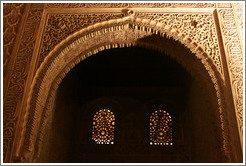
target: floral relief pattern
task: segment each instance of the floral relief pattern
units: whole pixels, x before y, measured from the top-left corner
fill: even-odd
[[[241,3],[233,3],[234,11],[236,16],[236,20],[238,24],[237,23],[239,30],[239,34],[241,38],[242,41],[243,37],[243,4]]]
[[[170,26],[177,29],[181,32],[187,35],[192,39],[201,45],[212,59],[220,72],[222,73],[222,69],[221,65],[220,54],[217,36],[215,26],[215,24],[213,20],[213,15],[211,14],[180,14],[158,13],[160,14],[154,13],[136,13],[136,16],[142,18],[146,18],[160,22]]]
[[[45,31],[43,36],[42,41],[39,59],[38,65],[37,67],[41,64],[44,59],[53,48],[60,42],[68,36],[73,33],[79,30],[95,23],[104,21],[112,19],[120,18],[124,16],[125,15],[121,13],[119,14],[51,14],[49,15],[47,23],[45,27]]]
[[[3,6],[3,54],[3,76],[5,77],[9,62],[13,49],[16,37],[19,31],[19,28],[24,11],[25,5],[22,3],[4,3]]]
[[[233,10],[230,10],[222,9],[220,10],[219,11],[221,28],[222,32],[222,36],[224,41],[224,45],[228,64],[233,94],[234,102],[236,109],[236,113],[239,126],[240,130],[241,140],[243,136],[243,54],[240,42],[239,34],[237,29],[236,22],[234,18]]]
[[[11,75],[10,82],[7,91],[6,97],[4,98],[3,109],[4,110],[3,115],[3,142],[4,152],[3,150],[4,161],[8,160],[6,157],[8,152],[9,154],[13,143],[14,135],[16,128],[16,124],[21,110],[17,110],[21,104],[25,86],[29,68],[30,66],[32,55],[33,52],[37,34],[35,33],[39,27],[40,22],[43,10],[31,10],[28,15],[24,28],[24,31],[21,38],[20,46],[18,50],[17,55]]]
[[[46,6],[46,8],[118,8],[129,7],[156,8],[215,8],[217,4],[213,3],[47,3]]]

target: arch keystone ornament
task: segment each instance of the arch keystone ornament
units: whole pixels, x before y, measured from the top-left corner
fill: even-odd
[[[203,46],[198,43],[193,39],[179,30],[174,28],[167,24],[146,18],[140,18],[133,12],[127,12],[128,15],[122,18],[105,21],[91,25],[76,32],[67,37],[52,49],[39,67],[33,80],[27,103],[26,111],[21,135],[20,146],[18,147],[17,154],[21,157],[23,162],[34,162],[39,156],[48,118],[52,112],[57,89],[62,80],[71,69],[77,64],[88,57],[100,51],[113,48],[119,48],[136,46],[136,45],[159,50],[165,52],[165,51],[160,43],[154,44],[150,42],[145,42],[141,40],[144,38],[153,35],[163,38],[167,38],[178,42],[183,47],[190,50],[192,52],[197,63],[196,66],[189,65],[185,59],[189,55],[175,56],[175,50],[170,50],[168,53],[171,57],[176,59],[195,77],[202,77],[198,75],[203,71],[196,71],[198,66],[208,74],[209,78],[208,82],[209,82],[215,93],[217,100],[217,104],[223,140],[223,145],[221,148],[229,163],[230,160],[231,152],[231,147],[228,135],[229,130],[224,126],[228,126],[226,118],[225,105],[224,96],[223,96],[225,85],[223,77],[221,72],[218,68],[214,61],[205,50]]]

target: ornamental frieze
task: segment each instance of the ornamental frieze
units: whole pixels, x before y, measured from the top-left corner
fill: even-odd
[[[214,8],[216,7],[216,3],[48,3],[44,5],[47,8],[129,8],[135,8],[139,7],[144,8]]]
[[[214,20],[212,14],[178,14],[162,13],[158,14],[154,13],[136,13],[136,17],[149,19],[169,25],[187,35],[198,43],[205,48],[205,50],[213,60],[218,69],[222,73],[222,69],[221,65],[220,54]],[[83,14],[72,15],[64,14],[53,14],[49,15],[44,34],[42,41],[38,65],[39,66],[52,48],[72,33],[95,23],[100,22],[111,19],[120,18],[124,16],[123,14],[91,14],[87,15]]]

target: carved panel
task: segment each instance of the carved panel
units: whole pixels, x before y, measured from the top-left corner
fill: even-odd
[[[231,9],[225,10],[227,9],[220,9],[219,12],[220,18],[220,22],[222,33],[224,44],[227,60],[227,61],[229,68],[230,78],[233,94],[234,102],[236,109],[236,113],[239,127],[241,136],[240,136],[242,140],[243,132],[243,54],[240,42],[239,34],[238,33],[235,18],[234,20],[233,10]]]
[[[112,19],[120,18],[124,16],[123,12],[119,14],[115,13],[116,14],[50,14],[49,16],[45,27],[45,31],[43,36],[41,44],[41,48],[39,58],[38,64],[37,68],[41,64],[44,59],[53,48],[60,42],[68,36],[73,33],[79,30],[95,23],[104,21]]]
[[[20,23],[24,12],[25,5],[22,3],[4,3],[3,6],[3,77],[5,77],[8,66],[13,49],[17,34],[18,34],[19,30]]]
[[[217,3],[217,7],[220,8],[231,8],[231,3]]]
[[[47,8],[132,8],[136,7],[149,8],[215,8],[217,4],[213,3],[48,3],[44,6]]]
[[[136,13],[136,16],[142,18],[146,18],[160,22],[169,25],[173,28],[177,29],[184,34],[188,35],[188,36],[202,46],[212,59],[220,72],[222,73],[220,54],[215,26],[215,25],[212,14],[179,14],[159,13]]]
[[[235,20],[236,18],[238,28],[239,30],[239,34],[241,38],[242,41],[243,37],[243,4],[241,3],[233,3],[233,6],[236,17]]]
[[[3,110],[4,110],[3,115],[3,128],[4,148],[3,154],[4,158],[4,161],[6,161],[6,155],[11,149],[14,137],[15,130],[19,112],[17,112],[17,107],[21,105],[24,90],[32,55],[36,38],[37,32],[41,18],[42,14],[42,10],[31,10],[28,15],[27,20],[24,26],[24,31],[21,38],[21,41],[16,60],[14,64],[13,70],[11,76],[9,85],[7,91],[6,98],[4,99]]]

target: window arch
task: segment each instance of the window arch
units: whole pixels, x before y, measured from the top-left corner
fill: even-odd
[[[96,112],[96,113],[93,118],[92,136],[92,140],[93,140],[98,144],[114,144],[114,134],[115,118],[114,113],[107,109],[103,109]]]
[[[160,110],[153,112],[151,116],[150,117],[150,145],[173,145],[172,126],[172,119],[170,114],[163,110]]]

